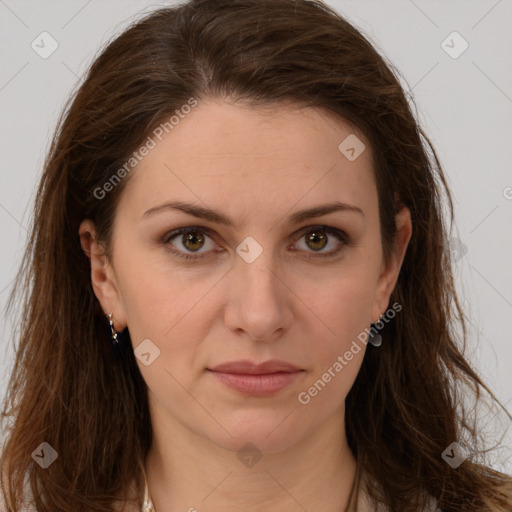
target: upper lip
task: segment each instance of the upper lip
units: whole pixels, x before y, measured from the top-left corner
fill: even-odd
[[[209,369],[213,371],[229,373],[252,374],[256,375],[261,374],[267,374],[279,372],[293,372],[300,371],[301,369],[287,362],[278,360],[271,360],[258,364],[256,364],[248,360],[239,360],[241,361],[236,361],[224,363]]]

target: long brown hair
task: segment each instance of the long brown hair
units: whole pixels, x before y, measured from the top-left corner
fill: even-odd
[[[375,484],[370,490],[371,496],[397,512],[421,509],[425,495],[432,496],[443,511],[511,511],[512,478],[470,458],[454,470],[440,455],[453,442],[465,436],[477,443],[478,431],[460,406],[468,393],[478,397],[481,389],[491,393],[465,359],[466,321],[455,290],[447,241],[449,236],[443,210],[453,219],[452,201],[438,157],[411,110],[412,98],[407,98],[397,79],[398,73],[355,28],[328,6],[314,0],[193,0],[179,6],[159,9],[138,21],[107,45],[91,66],[84,81],[62,114],[46,160],[36,199],[29,241],[8,306],[8,311],[23,291],[22,313],[17,338],[15,363],[2,413],[3,421],[12,420],[2,454],[2,486],[10,510],[16,510],[27,478],[38,511],[112,511],[112,501],[125,496],[127,482],[137,481],[139,494],[143,488],[142,464],[152,441],[146,386],[135,360],[129,336],[121,348],[112,349],[106,320],[91,287],[89,261],[81,249],[78,231],[81,220],[91,218],[110,256],[113,221],[119,197],[131,175],[125,176],[101,199],[96,192],[121,168],[154,130],[190,99],[225,98],[262,106],[284,102],[327,109],[354,124],[368,137],[374,154],[384,254],[387,258],[393,246],[396,213],[403,204],[411,210],[413,233],[391,301],[400,303],[404,310],[381,331],[384,341],[379,350],[367,351],[360,372],[346,400],[346,427],[350,448]],[[57,462],[42,470],[30,455],[44,441],[58,452]]]

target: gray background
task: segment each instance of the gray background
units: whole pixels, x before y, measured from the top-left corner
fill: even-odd
[[[457,261],[457,282],[471,325],[468,356],[501,401],[512,411],[512,338],[511,331],[512,305],[512,174],[511,170],[512,110],[512,0],[448,1],[392,0],[372,1],[327,1],[353,22],[400,71],[403,85],[412,95],[418,107],[420,120],[434,144],[446,172],[454,196],[457,231],[453,233],[465,255]],[[112,1],[88,0],[43,1],[0,0],[0,102],[1,112],[0,233],[2,248],[0,252],[0,295],[2,339],[0,349],[0,395],[3,396],[13,358],[12,345],[12,320],[5,317],[4,309],[25,242],[35,188],[56,122],[64,103],[103,44],[142,14],[164,4],[136,1]],[[31,43],[43,31],[48,31],[60,46],[48,59],[42,59],[31,47]],[[440,44],[455,30],[469,43],[468,49],[457,58],[450,57]],[[507,433],[506,444],[510,443],[510,421],[498,422],[501,434]],[[510,459],[507,466],[495,465],[512,473]],[[459,42],[447,43],[459,49]]]

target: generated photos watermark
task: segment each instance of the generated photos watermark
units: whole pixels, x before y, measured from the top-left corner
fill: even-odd
[[[392,307],[388,309],[378,322],[358,334],[357,339],[354,339],[349,349],[342,356],[340,355],[337,359],[315,383],[305,391],[298,393],[298,400],[301,404],[305,405],[309,403],[313,397],[317,396],[319,392],[323,390],[329,382],[348,365],[355,355],[359,353],[362,349],[374,336],[379,336],[379,331],[384,328],[385,324],[395,317],[397,312],[402,311],[402,305],[395,301]]]
[[[107,193],[112,191],[126,175],[130,173],[137,164],[141,162],[158,143],[162,140],[164,133],[168,134],[172,130],[179,124],[180,120],[185,118],[198,103],[196,99],[191,96],[186,104],[182,105],[180,109],[176,109],[174,114],[166,121],[162,123],[153,130],[152,135],[148,136],[145,143],[140,146],[138,150],[133,152],[131,157],[100,187],[95,188],[93,194],[96,199],[101,200],[106,197]]]

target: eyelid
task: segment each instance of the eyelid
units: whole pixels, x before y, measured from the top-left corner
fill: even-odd
[[[340,241],[342,247],[323,253],[317,253],[311,252],[309,256],[304,256],[307,258],[327,258],[336,256],[344,247],[350,243],[350,238],[344,230],[326,225],[317,224],[302,227],[289,237],[295,242],[306,234],[316,230],[323,231],[336,238]],[[187,253],[175,248],[170,244],[171,240],[181,235],[196,231],[205,234],[215,241],[216,232],[209,228],[201,226],[186,226],[169,231],[163,236],[161,240],[164,245],[170,246],[169,250],[178,256],[186,259],[197,260],[206,258],[208,253]],[[220,245],[216,241],[217,247]]]

